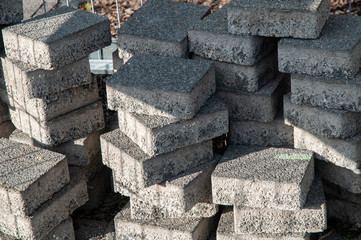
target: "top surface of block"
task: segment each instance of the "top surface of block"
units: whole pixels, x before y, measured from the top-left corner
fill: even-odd
[[[124,65],[110,78],[108,79],[107,84],[111,85],[128,86],[149,89],[157,89],[175,92],[190,92],[211,68],[214,63],[207,61],[185,59],[173,57],[164,57],[140,55],[134,56]]]
[[[322,2],[322,0],[304,0],[300,1],[280,0],[232,0],[229,6],[233,7],[252,8],[265,8],[269,9],[288,10],[309,11],[316,12]]]
[[[286,38],[280,40],[279,46],[288,45],[300,47],[322,49],[334,51],[352,51],[354,47],[358,44],[361,38],[361,18],[345,15],[331,15],[325,25],[319,37],[319,38],[311,40],[294,39]]]
[[[15,191],[23,191],[27,188],[40,177],[46,173],[66,157],[64,155],[39,148],[11,141],[3,138],[4,139],[0,139],[0,187],[3,188]]]
[[[209,7],[185,3],[183,2],[173,2],[169,0],[148,0],[118,31],[118,35],[125,34],[136,35],[149,38],[162,40],[166,41],[177,42],[183,41],[187,36],[188,29],[198,20],[199,20],[209,11]]]
[[[192,30],[200,30],[221,34],[230,34],[228,31],[227,7],[225,5],[224,7],[218,10],[207,16],[193,25]]]

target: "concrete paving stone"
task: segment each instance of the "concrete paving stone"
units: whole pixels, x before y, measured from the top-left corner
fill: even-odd
[[[293,127],[289,126],[284,123],[283,113],[279,112],[273,121],[266,123],[254,121],[242,121],[230,120],[229,140],[230,144],[234,144],[254,146],[277,147],[293,147],[294,145]]]
[[[234,215],[232,207],[226,207],[223,211],[218,225],[217,232],[217,240],[310,240],[310,234],[306,233],[300,233],[278,234],[239,234],[235,232],[234,223]]]
[[[247,34],[270,37],[289,37],[307,39],[314,39],[319,36],[325,23],[329,17],[330,7],[330,1],[326,0],[311,0],[292,2],[285,0],[274,1],[272,0],[233,0],[228,6],[228,29],[231,34]]]
[[[261,234],[265,233],[270,234],[306,233],[323,232],[327,228],[326,205],[326,201],[323,190],[322,182],[320,177],[315,177],[314,181],[310,188],[305,204],[300,210],[281,210],[266,208],[244,208],[241,206],[234,206],[234,217],[235,231],[236,233],[257,234]]]
[[[118,119],[119,129],[136,144],[137,144],[142,151],[151,156],[169,152],[179,148],[184,147],[206,141],[222,135],[228,133],[228,113],[227,106],[217,98],[211,97],[201,109],[194,118],[187,120],[183,120],[158,116],[152,116],[141,114],[134,114],[119,110],[118,113]]]
[[[0,214],[0,231],[7,235],[22,239],[28,239],[30,240],[41,239],[47,235],[64,220],[67,219],[72,212],[84,204],[88,199],[86,184],[86,181],[83,175],[76,171],[71,171],[71,182],[58,192],[53,195],[49,196],[49,200],[42,205],[34,212],[30,216],[20,217],[10,214]]]
[[[45,237],[41,240],[75,240],[75,236],[72,218],[70,216],[69,218],[64,220],[55,228]]]
[[[182,2],[175,2],[168,0],[152,0],[146,2],[124,25],[119,28],[118,33],[118,44],[119,56],[124,64],[135,54],[149,54],[163,56],[173,56],[186,58],[188,54],[188,31],[193,25],[210,11],[209,7]]]
[[[261,59],[251,66],[247,66],[223,62],[218,61],[214,61],[215,72],[216,80],[216,85],[217,89],[223,90],[227,90],[231,91],[233,90],[255,92],[267,83],[276,77],[278,73],[277,68],[277,55],[275,51],[266,57]],[[197,55],[193,55],[192,59],[207,60]]]
[[[275,148],[255,147],[236,145],[230,145],[212,174],[212,194],[214,203],[224,205],[237,205],[245,207],[256,208],[272,208],[282,210],[297,210],[303,207],[306,200],[307,194],[312,183],[314,175],[314,165],[313,154],[311,151],[290,149],[286,148]]]
[[[227,5],[222,8],[217,10],[201,20],[195,23],[191,30],[188,31],[189,45],[189,51],[201,57],[218,61],[248,66],[256,64],[261,58],[265,56],[274,49],[277,48],[277,40],[273,38],[265,38],[247,35],[233,35],[228,32]]]
[[[347,201],[336,198],[331,198],[333,199],[327,199],[327,214],[329,219],[332,220],[336,220],[340,221],[345,224],[357,225],[361,225],[361,205]]]
[[[7,122],[0,123],[0,138],[9,138],[9,137],[14,130],[15,130],[15,128],[11,121],[5,121]]]
[[[282,97],[285,92],[287,92],[284,87],[287,80],[288,82],[288,77],[282,74],[280,74],[267,84],[257,91],[253,93],[250,92],[232,91],[217,90],[215,96],[222,100],[227,104],[230,118],[236,120],[252,120],[262,122],[269,122],[273,121],[278,112],[281,107],[282,103]]]
[[[281,72],[305,74],[309,75],[338,77],[354,77],[359,70],[361,61],[361,43],[360,39],[361,31],[361,19],[355,17],[344,15],[331,15],[324,28],[319,38],[312,40],[290,39],[283,39],[278,43],[279,69]],[[349,44],[340,44],[346,42]]]
[[[101,101],[97,101],[87,106],[56,118],[46,123],[40,123],[28,114],[18,109],[9,109],[12,122],[14,123],[15,127],[39,142],[45,147],[55,146],[68,141],[85,137],[92,132],[100,130],[104,128],[104,115]]]
[[[89,60],[86,58],[81,59],[54,70],[45,70],[37,68],[19,61],[13,61],[7,58],[1,58],[2,61],[6,83],[14,87],[16,91],[22,94],[24,98],[42,98],[42,97],[69,89],[78,87],[83,85],[87,85],[91,83],[91,78]]]
[[[9,59],[15,60],[44,69],[51,70],[59,68],[88,56],[88,54],[111,44],[110,23],[107,17],[97,15],[84,11],[64,7],[59,10],[53,10],[50,14],[29,20],[13,26],[3,29],[3,35],[6,54]]]
[[[10,120],[8,106],[0,101],[0,123],[2,123]]]
[[[292,96],[291,101],[295,104],[304,104],[316,107],[344,110],[355,112],[361,112],[361,103],[360,99],[361,85],[361,71],[353,80],[349,80],[345,78],[329,78],[306,75],[302,75],[296,74],[292,75],[291,80]]]
[[[11,1],[1,1],[0,4],[0,23],[1,25],[8,24],[15,24],[20,22],[23,18],[23,0],[15,0]]]
[[[115,223],[116,239],[129,240],[154,239],[163,240],[206,240],[214,226],[215,218],[183,218],[169,219],[165,218],[141,220],[137,219],[132,219],[130,215],[130,210],[129,206],[125,206],[116,216],[114,220]]]
[[[357,169],[358,170],[350,170],[343,167],[340,167],[332,163],[321,160],[317,160],[315,164],[315,167],[318,172],[323,179],[328,181],[339,186],[352,193],[358,194],[361,193],[361,170]]]
[[[108,108],[112,110],[123,110],[129,112],[151,115],[156,115],[184,119],[190,119],[194,117],[201,107],[205,104],[207,100],[215,91],[216,87],[213,63],[206,61],[185,59],[173,57],[162,57],[146,55],[140,56],[135,56],[125,64],[114,74],[107,80],[106,85]]]
[[[345,139],[326,138],[312,134],[307,131],[297,127],[294,127],[294,147],[298,149],[307,149],[314,152],[316,158],[325,161],[330,162],[340,167],[343,167],[352,170],[356,170],[361,169],[361,133],[353,137]]]
[[[135,192],[139,189],[150,186],[154,184],[163,182],[183,172],[189,171],[195,167],[211,160],[213,156],[212,144],[211,140],[178,149],[174,151],[156,156],[150,156],[146,154],[134,143],[118,129],[111,132],[101,135],[101,147],[103,163],[114,171],[118,171],[120,176],[122,177],[122,183],[131,191]],[[126,192],[122,192],[123,195],[128,196],[130,195]]]
[[[69,172],[66,159],[66,156],[43,149],[22,144],[2,138],[0,141],[0,192],[0,212],[5,215],[11,214],[17,216],[29,216],[54,193],[60,190],[70,181],[69,176]]]

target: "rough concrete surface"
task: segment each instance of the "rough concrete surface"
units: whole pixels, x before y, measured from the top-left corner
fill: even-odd
[[[75,236],[72,218],[70,216],[68,219],[64,220],[55,228],[45,237],[41,240],[75,240]]]
[[[0,25],[9,24],[15,24],[20,22],[23,18],[24,17],[23,12],[23,0],[13,0],[11,1],[1,1],[0,4]]]

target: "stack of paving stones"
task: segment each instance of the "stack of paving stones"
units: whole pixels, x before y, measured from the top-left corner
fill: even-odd
[[[105,174],[105,168],[102,163],[100,149],[100,132],[104,127],[104,120],[102,103],[99,97],[97,81],[91,78],[88,56],[90,53],[110,44],[111,40],[108,19],[83,11],[63,7],[56,10],[24,22],[3,29],[3,33],[6,56],[2,61],[10,109],[10,117],[17,129],[9,136],[12,140],[30,145],[44,148],[61,153],[67,156],[68,165],[76,166],[87,177],[89,192],[91,201],[86,206],[95,207],[100,200],[101,191],[106,190],[106,185],[110,186],[111,173]]]
[[[275,148],[255,147],[236,145],[230,145],[212,174],[212,188],[213,202],[219,204],[233,207],[224,208],[217,229],[217,239],[279,239],[290,240],[309,239],[310,233],[321,232],[326,229],[326,202],[320,177],[314,175],[314,160],[312,151],[283,148]]]
[[[101,146],[103,162],[113,170],[114,191],[130,197],[130,204],[121,211],[114,219],[117,239],[205,239],[216,226],[215,216],[219,207],[211,202],[211,174],[220,157],[213,154],[212,139],[228,132],[228,112],[225,104],[213,96],[216,87],[213,63],[208,61],[146,55],[133,55],[106,83],[108,107],[118,113],[119,128],[111,132],[101,135]]]
[[[277,43],[278,39],[255,36],[243,33],[230,33],[230,27],[227,19],[228,13],[231,9],[231,3],[213,13],[197,23],[189,32],[189,47],[194,59],[205,59],[215,61],[217,91],[216,95],[228,105],[230,117],[230,143],[235,144],[262,146],[293,146],[293,131],[292,127],[285,125],[283,120],[282,111],[282,97],[284,93],[288,91],[287,83],[289,80],[286,75],[279,73],[277,69]]]
[[[66,156],[40,148],[19,143],[3,138],[0,141],[0,238],[9,240],[22,239],[74,239],[74,231],[70,215],[73,211],[81,206],[88,200],[86,180],[82,174],[76,169],[69,169],[67,163]]]

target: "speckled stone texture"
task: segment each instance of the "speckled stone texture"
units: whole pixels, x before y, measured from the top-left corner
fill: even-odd
[[[37,18],[3,29],[3,35],[6,54],[9,59],[15,60],[44,69],[50,70],[59,68],[70,63],[88,56],[88,54],[111,44],[110,23],[107,17],[95,15],[85,11],[75,10],[64,7],[47,15]]]
[[[282,210],[296,210],[301,208],[304,204],[306,200],[307,194],[312,183],[314,175],[314,167],[313,154],[311,151],[290,149],[286,148],[274,148],[254,147],[235,145],[230,145],[212,174],[212,194],[214,203],[224,205],[237,205],[245,207],[260,208],[272,208]]]
[[[1,123],[0,124],[0,138],[8,138],[15,129],[15,128],[11,121],[6,121]]]
[[[60,154],[43,149],[22,144],[2,138],[0,142],[0,209],[1,215],[5,216],[9,214],[20,216],[30,215],[43,203],[47,200],[49,196],[63,188],[70,180],[66,157]]]
[[[141,220],[131,219],[129,206],[125,206],[116,216],[114,220],[116,235],[116,239],[129,240],[154,239],[163,240],[206,240],[208,236],[214,227],[215,219],[213,218],[185,218],[167,219],[165,218]]]
[[[311,235],[306,233],[274,234],[239,234],[235,232],[234,223],[234,215],[232,207],[228,207],[223,210],[218,226],[217,231],[217,240],[309,240]]]
[[[254,121],[241,121],[231,120],[230,123],[229,138],[230,144],[234,144],[255,146],[276,147],[293,147],[294,143],[293,131],[293,127],[286,125],[284,122],[283,113],[278,113],[274,120],[266,123]]]
[[[269,122],[273,121],[279,110],[282,104],[282,97],[285,91],[284,84],[288,79],[286,75],[280,74],[267,84],[257,91],[253,93],[249,92],[241,92],[229,91],[217,90],[215,96],[222,100],[227,104],[230,118],[240,120],[252,120],[262,122]]]
[[[134,57],[121,67],[117,72],[107,79],[106,86],[108,106],[110,110],[123,110],[129,112],[151,115],[156,115],[170,117],[174,118],[189,119],[193,118],[210,96],[214,93],[216,88],[213,63],[207,61],[183,59],[172,57],[161,57],[145,55],[141,56],[134,56]]]
[[[1,1],[0,4],[0,25],[9,24],[14,24],[20,22],[23,18],[23,0],[13,0],[11,1]]]
[[[307,0],[303,1],[273,0],[234,0],[229,4],[228,15],[228,29],[231,34],[248,34],[260,36],[275,37],[288,37],[310,39],[317,38],[320,34],[323,27],[329,16],[330,8],[330,1],[326,0]]]
[[[69,218],[63,221],[55,228],[45,237],[41,240],[75,240],[75,236],[72,218],[70,216]]]
[[[299,105],[291,103],[291,94],[289,94],[284,96],[284,116],[286,124],[289,124],[303,129],[311,133],[327,138],[340,138],[344,139],[347,138],[352,137],[361,132],[361,113],[342,110],[326,109],[318,107],[313,107],[305,105]]]
[[[179,148],[195,144],[209,140],[222,135],[228,132],[228,114],[227,107],[223,102],[216,98],[212,97],[206,103],[200,110],[195,117],[189,120],[183,120],[170,118],[159,116],[152,116],[141,114],[133,114],[119,110],[118,115],[119,129],[135,143],[136,143],[143,152],[151,156],[169,152]]]
[[[223,90],[236,91],[244,91],[255,92],[267,83],[276,77],[278,73],[277,68],[277,54],[274,52],[269,55],[261,59],[251,66],[247,66],[223,62],[218,61],[214,61],[216,84],[217,89]],[[207,60],[197,55],[193,55],[193,59]]]
[[[129,197],[131,192],[137,192],[139,189],[150,186],[154,184],[163,182],[181,173],[192,169],[195,167],[212,159],[213,155],[211,140],[201,143],[181,148],[174,151],[156,156],[150,156],[146,154],[134,143],[128,138],[118,129],[114,130],[114,131],[101,135],[101,147],[103,163],[119,174],[122,183],[128,191],[120,193]]]
[[[103,129],[105,124],[102,106],[102,102],[98,101],[94,103],[56,118],[44,124],[39,122],[28,114],[18,109],[10,109],[10,113],[11,119],[16,128],[27,134],[32,138],[36,140],[46,147],[57,145],[74,139],[82,138],[95,131]]]
[[[82,175],[75,171],[76,172],[71,171],[71,182],[58,192],[51,196],[49,200],[42,205],[34,212],[30,216],[18,217],[11,214],[0,214],[0,231],[6,234],[17,238],[30,240],[41,239],[48,234],[64,220],[68,218],[71,213],[85,203],[88,199],[86,187],[86,180]]]
[[[247,35],[233,35],[228,32],[227,10],[227,6],[225,6],[196,23],[188,33],[189,43],[189,51],[204,58],[230,63],[248,66],[254,65],[264,56],[277,47],[277,40],[273,39]]]
[[[361,86],[361,73],[358,73],[354,79],[350,80],[343,78],[329,78],[306,75],[300,75],[296,74],[292,75],[291,82],[292,96],[291,101],[295,104],[304,104],[316,107],[329,108],[357,112],[361,112],[361,102],[360,98]]]
[[[310,188],[305,204],[300,210],[284,210],[253,208],[244,208],[240,206],[234,206],[234,213],[235,219],[234,221],[236,233],[257,234],[261,234],[265,233],[270,234],[283,234],[294,233],[317,232],[322,232],[327,228],[326,207],[326,202],[320,177],[316,177]]]
[[[86,58],[76,61],[54,70],[45,70],[25,64],[19,61],[12,61],[7,58],[2,58],[2,62],[6,81],[8,85],[11,85],[26,98],[39,98],[62,91],[72,88],[74,88],[91,83],[91,78],[89,60]]]
[[[361,33],[361,19],[346,15],[332,15],[326,24],[319,38],[312,40],[290,39],[283,39],[278,43],[279,65],[279,70],[283,72],[322,76],[328,76],[353,77],[359,70],[361,59],[361,43],[360,39]],[[349,44],[341,44],[346,42]]]
[[[146,2],[124,25],[119,28],[118,33],[118,44],[119,56],[123,63],[127,62],[129,58],[136,54],[149,54],[163,56],[187,57],[188,53],[188,41],[187,37],[188,31],[193,25],[210,11],[209,7],[182,2],[173,2],[170,0],[152,0]]]

